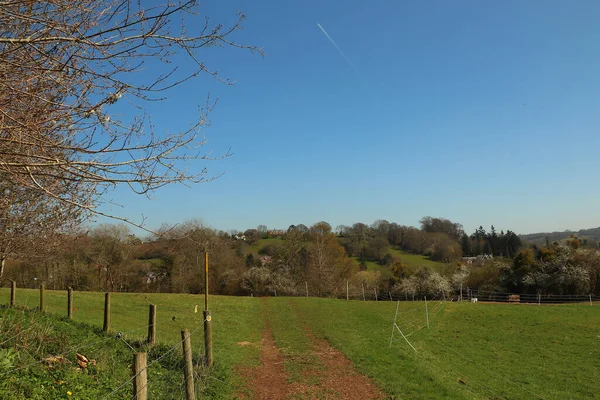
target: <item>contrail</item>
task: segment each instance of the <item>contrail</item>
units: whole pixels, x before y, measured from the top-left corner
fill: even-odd
[[[323,27],[318,23],[317,22],[317,26],[327,38],[331,43],[338,51],[348,64],[354,71],[356,73],[358,77],[362,79],[361,75],[353,64],[350,60],[344,53],[334,40],[333,40]]]

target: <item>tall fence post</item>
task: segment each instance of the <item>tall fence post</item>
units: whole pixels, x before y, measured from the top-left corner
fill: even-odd
[[[143,352],[139,352],[134,354],[134,371],[133,400],[147,400],[147,353]]]
[[[206,365],[211,368],[213,364],[212,338],[211,316],[211,312],[205,309],[204,314],[204,329],[205,349]]]
[[[378,301],[377,291],[375,287],[374,289],[375,301]]]
[[[72,320],[72,315],[73,295],[73,291],[71,287],[69,287],[68,290],[68,306],[67,304],[68,310],[68,319],[71,320]]]
[[[12,279],[11,283],[10,302],[10,307],[13,308],[15,307],[16,286],[16,281]]]
[[[40,311],[43,312],[45,311],[44,292],[45,290],[45,284],[43,281],[40,286]]]
[[[209,270],[209,262],[208,251],[205,254],[205,300],[204,321],[204,329],[205,349],[206,365],[211,368],[213,364],[212,337],[211,314],[208,308]]]
[[[105,295],[104,317],[103,331],[106,333],[110,330],[110,292],[106,292]]]
[[[461,282],[460,287],[460,294],[459,301],[462,302],[463,298],[463,287]]]
[[[391,291],[388,291],[389,297],[391,302],[392,300],[393,302],[392,294],[391,296]]]
[[[592,297],[591,293],[589,296],[590,305],[593,306]]]
[[[306,291],[306,295],[307,299],[309,297],[308,286],[307,281],[305,283]]]
[[[148,333],[147,340],[148,344],[153,345],[156,343],[156,305],[154,304],[150,304],[149,307],[148,331]]]
[[[186,388],[186,400],[196,400],[195,394],[194,379],[193,375],[192,352],[191,344],[190,333],[189,329],[185,329],[181,331],[183,347],[184,359],[185,364],[184,368]]]
[[[426,319],[427,329],[429,329],[429,323],[428,312],[428,308],[426,296],[424,298],[425,302],[426,312]]]
[[[346,293],[346,300],[349,300],[349,282],[347,279],[347,283],[346,287],[347,285],[346,290],[347,288]]]

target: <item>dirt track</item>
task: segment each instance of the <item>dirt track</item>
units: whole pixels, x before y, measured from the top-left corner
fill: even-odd
[[[253,399],[262,400],[295,399],[344,399],[353,400],[382,399],[386,397],[368,378],[361,375],[355,370],[351,362],[341,353],[332,347],[325,340],[317,339],[308,331],[306,333],[312,343],[308,358],[314,358],[315,362],[298,364],[300,371],[300,381],[290,382],[289,373],[285,370],[286,358],[277,347],[268,323],[263,333],[261,343],[260,357],[261,365],[253,369],[244,371]],[[294,364],[294,359],[290,356],[288,360]]]

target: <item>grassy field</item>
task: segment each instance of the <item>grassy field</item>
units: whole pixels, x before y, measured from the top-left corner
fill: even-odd
[[[424,256],[419,254],[414,254],[410,253],[390,247],[388,251],[393,257],[398,258],[403,262],[401,263],[407,264],[410,271],[415,272],[419,267],[424,266],[428,267],[432,269],[441,273],[445,272],[446,264],[431,260]]]
[[[150,303],[157,305],[157,340],[168,347],[181,342],[180,331],[186,327],[192,331],[192,347],[196,350],[203,349],[203,319],[202,310],[204,306],[203,297],[198,295],[172,294],[129,294],[111,293],[111,332],[122,332],[124,338],[130,341],[143,340],[147,335],[148,309]],[[212,312],[215,371],[206,395],[211,398],[211,393],[220,393],[215,398],[232,396],[235,389],[240,386],[241,381],[232,371],[232,366],[255,365],[258,361],[258,346],[238,346],[238,342],[258,342],[264,322],[260,315],[260,303],[249,298],[214,296],[210,308]],[[99,328],[103,326],[103,316],[104,294],[95,292],[75,292],[73,317],[75,321]],[[66,316],[67,292],[46,290],[46,312],[60,316]],[[32,307],[39,307],[39,291],[31,289],[18,289],[16,300],[17,306]],[[4,288],[0,290],[0,305],[9,304],[9,290]],[[198,304],[198,313],[194,311]],[[176,352],[182,351],[177,347]]]
[[[398,324],[417,351],[413,350],[397,331],[391,349],[389,344],[396,303],[351,301],[309,298],[250,298],[214,296],[211,301],[216,366],[214,375],[208,380],[204,398],[233,398],[244,382],[235,371],[258,363],[260,336],[267,323],[283,356],[285,369],[291,382],[303,380],[302,371],[312,362],[307,334],[324,339],[351,360],[358,371],[369,377],[392,398],[413,399],[586,399],[599,397],[600,385],[596,377],[600,369],[600,307],[585,305],[538,306],[429,302],[430,328],[418,329],[425,324],[425,304],[421,302],[403,302],[399,304]],[[166,346],[177,344],[181,327],[193,329],[202,323],[201,311],[194,313],[195,305],[203,306],[202,296],[171,294],[112,294],[112,330],[124,332],[126,339],[144,339],[149,301],[158,305],[158,340]],[[74,319],[97,328],[102,326],[103,293],[75,293]],[[48,312],[66,315],[66,293],[47,291]],[[38,303],[38,291],[18,289],[17,304],[35,307]],[[193,346],[197,351],[202,345],[201,329],[193,338]],[[0,289],[0,304],[8,304],[8,290]]]
[[[277,238],[270,238],[268,239],[261,239],[252,244],[252,245],[245,247],[245,253],[248,254],[252,254],[255,256],[259,256],[258,252],[263,248],[269,245],[281,245],[283,241],[283,239]]]

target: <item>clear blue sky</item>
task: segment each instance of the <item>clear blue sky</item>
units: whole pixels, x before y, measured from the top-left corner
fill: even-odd
[[[479,225],[522,233],[600,227],[600,1],[533,0],[493,1],[247,1],[203,2],[203,10],[216,22],[230,22],[238,9],[249,16],[236,40],[265,48],[265,58],[239,50],[216,50],[205,53],[208,64],[238,83],[228,88],[205,76],[170,93],[168,101],[150,110],[158,128],[173,130],[196,118],[196,107],[209,92],[220,100],[205,134],[209,140],[207,148],[218,154],[232,147],[233,157],[206,164],[212,174],[225,174],[218,180],[192,187],[170,186],[155,193],[150,200],[117,189],[113,200],[126,208],[102,209],[137,220],[146,215],[148,229],[197,217],[217,229],[248,229],[263,223],[270,228],[286,228],[291,224],[327,221],[333,226],[382,219],[414,226],[422,216],[441,216],[462,223],[470,233]],[[355,67],[356,72],[316,25],[320,23]]]

